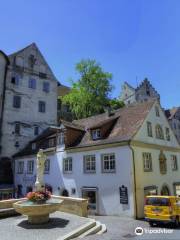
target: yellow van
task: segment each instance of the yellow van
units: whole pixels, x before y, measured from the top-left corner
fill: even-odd
[[[180,221],[180,197],[170,196],[158,196],[152,195],[154,196],[146,196],[145,201],[144,212],[145,216],[145,220],[148,221],[151,226],[153,226],[154,223],[173,223],[177,226],[179,225]]]

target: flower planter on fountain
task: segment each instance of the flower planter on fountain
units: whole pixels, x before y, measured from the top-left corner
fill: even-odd
[[[46,158],[42,150],[41,149],[37,155],[37,176],[35,185],[36,191],[27,193],[27,200],[17,202],[13,204],[14,209],[19,213],[23,214],[28,216],[28,222],[32,224],[40,224],[45,223],[49,221],[49,214],[54,212],[58,210],[63,201],[63,200],[52,199],[50,193],[46,191],[45,190],[43,181],[44,163]]]

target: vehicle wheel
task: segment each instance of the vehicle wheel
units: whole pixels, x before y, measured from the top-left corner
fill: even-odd
[[[179,217],[177,216],[175,220],[175,226],[176,228],[179,227]]]

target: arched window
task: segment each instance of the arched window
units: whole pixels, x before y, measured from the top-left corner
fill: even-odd
[[[61,195],[67,197],[69,197],[69,193],[68,190],[65,189],[63,190]]]
[[[160,139],[164,139],[164,133],[162,127],[158,124],[157,126],[156,124],[155,130],[156,134],[156,138]]]

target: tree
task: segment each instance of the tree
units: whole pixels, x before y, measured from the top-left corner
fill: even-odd
[[[109,106],[112,110],[116,110],[125,106],[124,102],[116,98],[112,99],[110,99],[109,102]]]
[[[94,60],[87,59],[89,60],[82,60],[76,65],[76,69],[80,76],[79,80],[76,82],[72,82],[72,88],[69,94],[65,95],[62,99],[63,104],[67,104],[70,108],[70,109],[77,119],[88,117],[96,114],[104,112],[104,110],[109,104],[110,98],[109,100],[109,95],[112,91],[113,87],[110,82],[112,78],[112,73],[104,72],[101,66]]]

